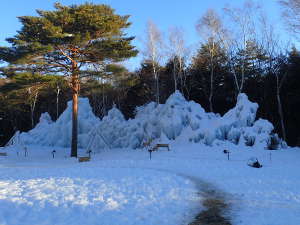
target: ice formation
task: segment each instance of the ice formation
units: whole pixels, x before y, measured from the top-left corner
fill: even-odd
[[[41,114],[40,121],[35,128],[26,133],[21,133],[19,138],[22,144],[29,145],[55,146],[64,147],[69,147],[71,143],[72,112],[72,102],[69,100],[67,108],[55,122],[52,121],[48,113]],[[87,98],[79,98],[78,127],[78,147],[83,148],[88,144],[89,138],[88,132],[93,128],[95,124],[97,124],[101,121],[93,114],[92,109]]]
[[[87,98],[80,98],[79,103],[79,127],[78,146],[82,148],[94,150],[105,148],[137,148],[142,147],[143,142],[152,139],[155,141],[166,141],[203,143],[207,145],[221,145],[228,142],[243,146],[258,146],[262,148],[266,148],[274,136],[273,132],[274,126],[266,120],[260,119],[256,120],[256,113],[258,108],[258,104],[251,102],[245,94],[240,94],[237,99],[237,104],[222,117],[218,114],[208,113],[198,104],[193,101],[188,101],[177,91],[169,97],[165,104],[161,104],[157,105],[153,102],[136,109],[136,115],[134,119],[126,120],[121,112],[114,106],[102,120],[95,117],[90,106]],[[51,146],[69,147],[71,142],[71,126],[72,104],[70,101],[66,110],[59,118],[56,122],[52,122],[48,114],[42,114],[39,124],[32,130],[27,133],[20,133],[20,139],[26,144],[33,144]]]

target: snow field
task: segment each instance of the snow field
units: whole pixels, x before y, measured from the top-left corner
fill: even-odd
[[[0,171],[0,225],[25,225],[39,224],[44,225],[83,224],[87,225],[92,224],[111,225],[132,224],[186,224],[199,207],[200,203],[193,182],[172,174],[144,169],[87,167],[83,165],[78,165],[65,168],[8,168]]]
[[[224,194],[224,198],[230,206],[230,211],[228,216],[232,219],[232,224],[237,225],[296,225],[300,224],[300,176],[299,172],[300,166],[299,160],[300,156],[300,148],[275,151],[262,151],[261,149],[247,148],[243,148],[233,145],[226,147],[231,150],[229,162],[227,156],[222,152],[223,148],[214,148],[203,145],[193,144],[195,145],[183,145],[171,146],[172,152],[166,152],[162,151],[155,154],[154,152],[152,161],[137,160],[139,153],[132,154],[131,151],[125,152],[121,150],[114,153],[108,152],[104,152],[102,156],[104,160],[103,165],[124,165],[135,167],[152,167],[161,170],[171,171],[176,174],[183,174],[187,176],[195,177],[212,185],[212,188]],[[264,165],[259,169],[247,166],[247,160],[252,157],[257,157],[259,161]],[[127,160],[121,160],[125,157]]]
[[[223,151],[224,147],[210,147],[199,144],[177,144],[173,141],[169,152],[162,149],[153,153],[153,157],[150,161],[148,152],[140,150],[122,149],[103,150],[98,154],[92,155],[92,162],[80,164],[73,159],[64,157],[69,154],[69,149],[57,149],[58,154],[54,160],[50,153],[53,148],[29,147],[29,157],[17,156],[15,147],[7,148],[8,158],[0,157],[0,224],[11,225],[20,225],[19,221],[24,221],[24,224],[66,224],[109,224],[114,225],[139,224],[152,225],[156,224],[167,225],[188,224],[200,210],[205,209],[201,206],[202,182],[207,183],[209,188],[224,196],[226,203],[230,205],[230,211],[226,212],[234,225],[300,225],[300,148],[273,151],[269,151],[247,147],[242,147],[232,144],[225,147],[231,151],[229,161]],[[247,160],[252,157],[257,157],[263,167],[258,169],[247,166]],[[193,180],[188,179],[193,176]]]

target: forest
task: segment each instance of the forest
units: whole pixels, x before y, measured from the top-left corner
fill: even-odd
[[[300,106],[300,51],[296,48],[300,30],[300,22],[294,19],[300,17],[300,5],[297,0],[279,1],[282,7],[282,15],[287,32],[296,41],[291,41],[281,36],[281,32],[269,18],[266,10],[255,2],[247,1],[240,8],[224,7],[220,13],[212,9],[207,10],[205,14],[201,15],[194,26],[199,35],[199,42],[192,47],[186,45],[184,28],[174,26],[165,32],[161,31],[152,20],[147,23],[142,49],[137,49],[130,44],[134,37],[128,37],[118,29],[125,29],[131,25],[127,20],[129,16],[117,16],[109,6],[100,5],[111,12],[112,19],[111,26],[116,26],[114,35],[120,35],[117,42],[113,36],[102,42],[102,46],[91,46],[86,53],[72,51],[70,55],[83,54],[77,59],[86,66],[76,70],[80,84],[76,83],[69,74],[63,72],[60,58],[56,55],[47,54],[47,67],[45,61],[37,63],[37,52],[42,51],[40,46],[33,46],[34,50],[35,64],[23,61],[16,60],[18,51],[22,52],[22,35],[28,35],[27,38],[37,38],[34,32],[35,24],[27,17],[20,17],[23,28],[15,37],[6,39],[13,47],[0,47],[0,146],[4,146],[17,130],[27,131],[35,127],[39,120],[41,113],[48,112],[55,121],[64,110],[76,87],[79,96],[88,97],[96,116],[103,118],[114,105],[121,110],[127,119],[134,117],[136,107],[150,102],[163,103],[174,91],[179,90],[187,99],[197,102],[208,112],[218,113],[222,115],[235,105],[238,93],[246,93],[250,100],[259,104],[257,117],[269,120],[275,127],[275,132],[291,146],[300,146]],[[143,56],[139,67],[133,71],[123,65],[123,61],[138,54]],[[43,43],[52,46],[58,44],[46,35],[55,36],[55,26],[49,25],[43,35]],[[61,15],[69,9],[80,6],[64,6],[58,3],[55,6],[57,15]],[[92,39],[92,32],[72,39],[72,44]],[[41,18],[50,18],[49,10],[37,12]],[[86,2],[83,6],[87,8],[94,5]],[[83,19],[89,13],[81,15]],[[64,35],[63,41],[69,37]]]

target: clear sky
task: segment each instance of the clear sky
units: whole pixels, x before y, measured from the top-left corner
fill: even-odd
[[[128,31],[129,34],[137,37],[134,43],[139,48],[141,48],[141,44],[139,40],[143,38],[145,31],[147,21],[150,19],[155,22],[160,29],[164,32],[167,32],[169,27],[174,26],[182,27],[185,31],[185,38],[188,45],[194,45],[200,40],[195,30],[195,25],[200,16],[209,8],[213,8],[220,12],[225,5],[238,6],[245,2],[242,0],[161,0],[89,0],[88,2],[98,3],[99,4],[103,3],[108,4],[116,10],[116,12],[122,15],[131,15],[130,20],[132,22],[132,26]],[[54,2],[60,2],[65,5],[76,4],[87,2],[86,0],[6,0],[1,2],[0,15],[0,23],[1,27],[0,38],[0,45],[6,45],[5,38],[13,36],[20,27],[17,16],[32,15],[36,15],[35,10],[36,9],[52,10]],[[280,12],[280,8],[278,5],[277,0],[260,0],[259,3],[263,3],[268,15],[273,19],[275,23],[279,24]],[[131,69],[136,68],[141,58],[140,57],[131,61],[127,64]]]

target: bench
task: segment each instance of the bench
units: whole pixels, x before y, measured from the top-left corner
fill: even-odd
[[[158,149],[163,147],[168,149],[168,151],[170,151],[169,144],[157,144],[152,148],[151,148],[148,150],[150,155],[150,160],[151,158],[152,151],[153,152],[158,150]]]
[[[0,156],[7,156],[7,153],[6,152],[2,152],[1,154],[0,152]]]
[[[90,161],[90,157],[79,157],[78,160],[80,162],[86,162]]]
[[[164,147],[168,149],[168,151],[170,151],[169,144],[156,144],[155,148],[157,149],[160,148]]]

